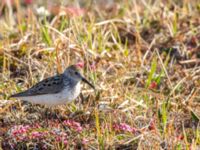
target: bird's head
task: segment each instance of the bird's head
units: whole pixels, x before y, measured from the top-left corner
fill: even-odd
[[[77,82],[78,82],[82,81],[86,83],[94,89],[95,89],[94,85],[91,84],[88,80],[83,77],[79,70],[77,65],[72,65],[67,68],[66,69],[63,74],[68,77]]]

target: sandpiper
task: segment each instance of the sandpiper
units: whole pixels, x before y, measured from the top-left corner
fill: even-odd
[[[25,101],[31,102],[37,104],[41,104],[49,106],[53,106],[57,105],[66,104],[66,103],[76,99],[79,95],[81,91],[81,81],[85,82],[86,83],[94,89],[96,88],[87,80],[82,76],[78,69],[76,65],[71,65],[61,74],[51,77],[48,78],[41,81],[29,89],[20,93],[15,94],[10,97],[18,98]]]

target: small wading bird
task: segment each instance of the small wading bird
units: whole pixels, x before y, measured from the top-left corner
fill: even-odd
[[[81,81],[85,82],[86,83],[94,89],[96,88],[87,80],[80,74],[76,65],[72,65],[67,68],[66,69],[63,74],[58,75],[51,77],[48,78],[41,81],[29,89],[23,92],[12,95],[10,96],[14,98],[19,98],[19,99],[37,104],[42,104],[48,106],[54,106],[64,104],[71,101],[76,99],[79,95],[81,91]]]

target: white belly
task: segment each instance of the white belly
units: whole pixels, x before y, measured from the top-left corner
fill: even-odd
[[[67,102],[71,102],[71,101],[76,99],[79,96],[81,88],[80,83],[78,83],[73,91],[72,90],[68,90],[68,88],[66,88],[59,93],[53,94],[47,94],[35,96],[19,97],[19,99],[30,102],[37,104],[41,104],[49,106],[52,106],[66,104]]]

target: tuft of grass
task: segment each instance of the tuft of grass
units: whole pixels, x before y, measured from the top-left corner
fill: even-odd
[[[52,0],[48,3],[44,2],[13,0],[0,3],[0,121],[0,149],[35,149],[158,149],[200,149],[199,119],[200,115],[199,95],[200,84],[199,79],[199,37],[200,33],[199,26],[199,2],[195,0],[191,1],[175,1],[171,0],[165,1],[158,0],[154,2],[146,0],[140,1],[112,1],[106,2],[102,1],[90,2],[84,0],[80,2],[56,3]],[[25,90],[41,80],[62,72],[66,66],[77,63],[82,64],[82,74],[96,86],[95,92],[85,84],[82,89],[82,96],[73,102],[45,112],[45,107],[15,100],[7,100],[11,94]],[[31,127],[26,130],[27,125]]]
[[[47,45],[50,46],[52,45],[51,35],[50,34],[47,26],[48,24],[47,19],[46,21],[46,17],[45,17],[43,26],[41,23],[41,30],[42,38]]]

